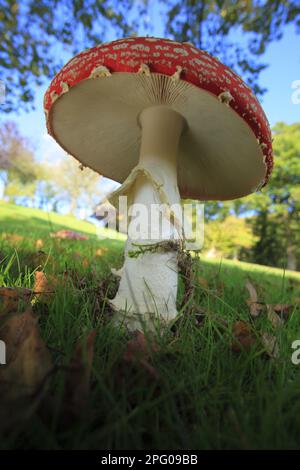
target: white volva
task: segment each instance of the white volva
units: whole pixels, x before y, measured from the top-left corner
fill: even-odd
[[[181,228],[180,211],[175,214],[170,208],[175,205],[180,208],[180,196],[177,184],[177,149],[185,121],[179,113],[165,106],[154,106],[143,111],[139,118],[142,134],[139,163],[132,171],[121,187],[111,195],[110,200],[115,204],[117,197],[121,195],[127,195],[130,221],[128,229],[128,238],[125,250],[125,261],[120,273],[121,277],[119,289],[116,296],[111,302],[114,309],[120,312],[116,321],[123,321],[132,330],[139,328],[143,325],[151,326],[153,319],[158,317],[167,322],[177,316],[176,302],[178,279],[178,272],[177,253],[172,246],[168,246],[168,240],[182,240],[183,232]],[[152,244],[151,251],[147,250]]]

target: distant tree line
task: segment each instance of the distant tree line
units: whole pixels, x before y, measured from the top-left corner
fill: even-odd
[[[238,200],[226,202],[214,202],[206,204],[206,211],[208,220],[207,243],[223,254],[226,243],[231,245],[231,255],[235,254],[238,258],[261,264],[284,267],[295,270],[300,268],[300,123],[289,125],[279,123],[273,127],[275,166],[269,183],[262,191]],[[212,230],[211,235],[209,225]]]
[[[204,250],[208,256],[221,256],[275,266],[284,267],[295,270],[300,269],[300,123],[289,125],[279,123],[273,129],[274,141],[275,167],[269,183],[262,191],[241,199],[223,202],[211,201],[205,202],[205,241]],[[70,156],[66,156],[53,164],[37,162],[34,156],[34,150],[30,142],[22,137],[16,125],[10,121],[0,127],[0,175],[4,188],[3,197],[9,201],[47,208],[58,212],[63,204],[71,213],[77,214],[79,209],[85,209],[87,215],[92,215],[97,204],[103,195],[100,183],[102,177],[88,169],[81,170],[79,163]]]
[[[44,161],[40,162],[36,160],[33,146],[26,139],[22,137],[15,123],[6,121],[0,128],[0,177],[3,189],[3,196],[7,201],[25,204],[42,208],[46,205],[49,210],[60,211],[62,204],[65,210],[75,214],[81,209],[86,210],[86,214],[93,212],[93,207],[102,195],[100,184],[101,176],[86,167],[83,171],[78,162],[70,156],[66,155],[52,164]]]

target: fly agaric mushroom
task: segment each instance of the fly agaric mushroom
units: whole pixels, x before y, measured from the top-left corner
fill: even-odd
[[[167,209],[184,197],[200,200],[228,200],[244,196],[267,184],[273,166],[271,134],[267,119],[259,103],[250,89],[237,74],[204,51],[198,50],[191,44],[149,37],[122,39],[94,47],[77,55],[64,66],[54,79],[45,95],[45,108],[48,131],[64,149],[84,165],[122,184],[112,196],[112,201],[122,194],[129,197],[129,205],[139,203],[149,208],[152,204],[163,203]],[[118,293],[111,303],[117,312],[126,312],[126,323],[130,329],[139,328],[142,323],[150,324],[152,318],[159,317],[168,322],[177,316],[176,304],[178,269],[177,254],[170,242],[176,236],[185,237],[180,225],[176,225],[176,218],[170,208],[162,217],[173,217],[173,230],[168,234],[160,232],[155,249],[145,250],[135,256],[136,245],[129,235],[126,246],[124,267],[120,271],[121,278]],[[141,224],[140,245],[153,245],[153,240],[149,240],[148,228],[155,229],[145,218]]]

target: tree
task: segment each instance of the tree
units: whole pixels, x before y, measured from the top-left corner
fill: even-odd
[[[128,12],[135,2],[131,0],[26,0],[20,2],[16,0],[0,0],[0,31],[2,31],[0,45],[0,76],[7,88],[6,102],[2,106],[8,111],[18,108],[20,101],[26,104],[32,102],[34,95],[34,87],[43,83],[43,77],[51,78],[56,74],[63,64],[62,55],[69,57],[74,53],[100,42],[106,38],[112,27],[116,37],[125,36],[133,33],[133,28],[130,24]]]
[[[231,67],[245,79],[257,95],[264,91],[258,84],[259,73],[267,66],[259,61],[259,57],[264,53],[269,43],[282,37],[285,24],[294,22],[299,33],[300,29],[300,5],[298,0],[268,0],[264,1],[258,0],[201,0],[168,0],[166,32],[179,41],[191,42],[210,53],[219,57],[222,62]]]
[[[42,83],[45,78],[52,78],[62,65],[72,54],[101,42],[111,36],[112,31],[115,38],[136,34],[144,26],[143,34],[147,33],[153,34],[153,27],[147,21],[147,5],[153,5],[153,1],[145,0],[46,0],[0,0],[0,28],[3,32],[0,43],[0,75],[7,88],[7,100],[3,106],[6,111],[17,109],[22,101],[25,106],[32,102],[34,95],[34,87]],[[259,73],[267,66],[259,61],[269,43],[280,38],[287,23],[294,23],[300,30],[300,8],[298,0],[215,0],[155,0],[155,11],[159,12],[163,7],[166,35],[181,41],[189,41],[215,55],[243,76],[257,94],[263,91],[258,83]]]
[[[267,186],[262,191],[237,200],[224,202],[208,201],[205,205],[206,221],[206,248],[226,255],[232,256],[230,245],[232,241],[232,250],[237,243],[239,256],[249,261],[272,266],[284,267],[295,270],[300,268],[300,133],[300,123],[289,125],[278,123],[273,129],[273,146],[275,161],[273,173]],[[234,220],[233,215],[246,217],[251,215],[249,222],[253,235],[250,245],[240,246],[239,239],[243,233],[243,228]]]
[[[12,199],[18,195],[24,195],[31,196],[34,194],[35,182],[38,176],[39,166],[35,160],[32,146],[30,144],[20,133],[16,124],[12,122],[6,122],[1,124],[0,133],[0,176],[4,185],[4,194]]]
[[[60,159],[58,163],[54,165],[44,165],[43,173],[39,187],[41,196],[53,205],[56,211],[58,204],[67,204],[71,213],[75,214],[77,210],[82,209],[89,211],[87,215],[92,214],[95,206],[103,196],[102,190],[99,184],[101,180],[101,176],[92,170],[87,168],[82,169],[79,163],[72,157],[67,155]]]
[[[241,253],[246,252],[253,247],[255,241],[255,237],[252,232],[251,227],[245,218],[238,218],[232,215],[231,215],[221,220],[213,220],[206,223],[205,228],[205,237],[204,250],[208,256],[213,256],[220,255],[229,258],[240,259]]]
[[[268,185],[262,193],[257,193],[248,199],[248,208],[257,211],[258,217],[253,222],[253,230],[259,238],[253,252],[254,261],[272,265],[285,266],[290,269],[295,269],[300,266],[300,147],[300,124],[287,125],[279,122],[273,129],[274,137],[274,144],[275,164],[273,173]]]

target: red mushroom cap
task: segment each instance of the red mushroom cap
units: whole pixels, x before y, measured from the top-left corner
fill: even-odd
[[[198,49],[188,43],[182,43],[170,40],[147,37],[121,39],[94,47],[77,55],[67,63],[52,81],[45,95],[44,104],[46,115],[48,131],[59,143],[65,149],[85,165],[90,167],[103,174],[120,182],[125,179],[129,172],[129,168],[122,174],[114,175],[106,168],[102,171],[101,165],[96,165],[70,145],[70,141],[65,143],[63,134],[58,131],[63,122],[70,127],[75,125],[80,127],[80,119],[67,123],[73,108],[67,107],[65,114],[61,102],[77,88],[89,79],[109,80],[108,75],[121,74],[154,74],[166,76],[188,84],[215,98],[224,106],[227,105],[227,119],[236,114],[246,123],[256,141],[257,149],[264,165],[264,176],[251,188],[246,188],[244,192],[239,189],[231,194],[215,195],[209,190],[203,193],[194,188],[190,190],[187,183],[183,178],[181,184],[179,175],[179,188],[183,197],[194,197],[198,199],[228,199],[244,195],[266,184],[272,171],[273,164],[271,131],[265,114],[261,106],[251,90],[236,73],[206,52]],[[93,100],[97,99],[93,88]],[[99,99],[101,110],[101,93]],[[245,128],[242,132],[246,133]]]

